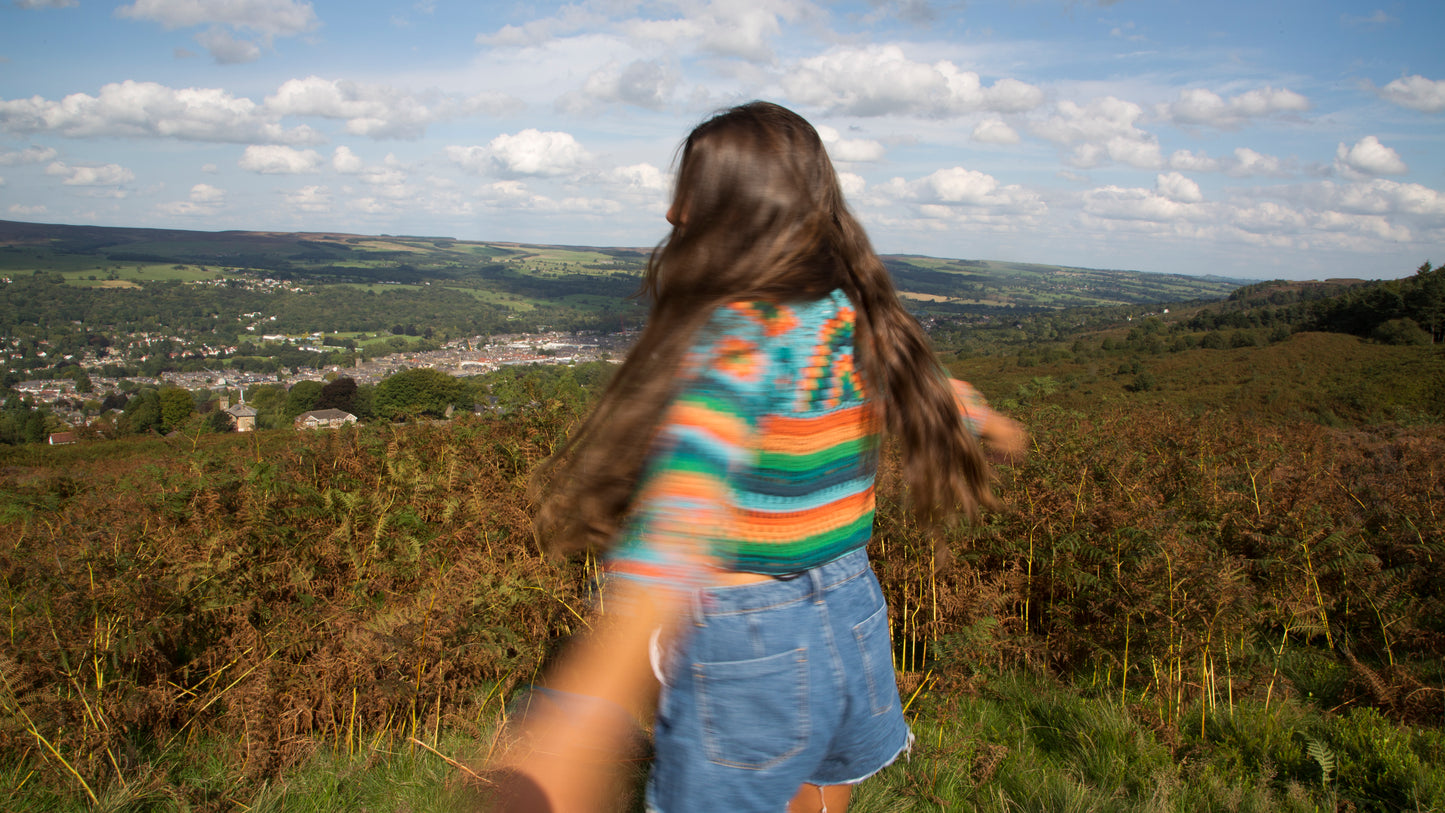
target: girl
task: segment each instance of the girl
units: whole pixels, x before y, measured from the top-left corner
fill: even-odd
[[[899,443],[912,511],[924,522],[940,523],[992,502],[980,436],[1010,454],[1024,445],[1018,425],[989,411],[968,386],[945,378],[918,323],[904,310],[882,263],[844,202],[837,177],[816,131],[803,118],[775,104],[755,102],[720,113],[694,129],[682,146],[667,238],[650,258],[644,286],[653,306],[647,326],[594,411],[545,471],[551,484],[537,517],[538,530],[557,550],[607,546],[615,586],[606,611],[641,622],[595,648],[620,669],[643,659],[644,630],[661,627],[650,648],[662,687],[655,718],[655,758],[646,793],[649,809],[663,811],[845,810],[850,786],[890,764],[911,742],[894,680],[885,603],[866,556],[874,516],[874,482],[881,434],[888,431]],[[596,697],[616,697],[607,687],[628,682],[583,669],[576,657],[552,682],[554,687]]]

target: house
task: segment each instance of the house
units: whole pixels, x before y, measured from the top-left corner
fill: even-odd
[[[295,425],[296,429],[333,428],[357,422],[357,418],[350,413],[337,409],[332,408],[305,412],[296,418]]]
[[[74,432],[58,432],[49,434],[49,445],[61,445],[72,444],[76,442],[76,436]]]
[[[255,431],[256,418],[259,411],[242,402],[230,407],[221,410],[232,417],[237,432]]]

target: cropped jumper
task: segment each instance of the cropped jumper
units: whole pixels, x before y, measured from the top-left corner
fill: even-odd
[[[836,290],[818,300],[780,304],[736,301],[719,307],[697,335],[678,372],[677,392],[665,411],[609,567],[616,574],[683,589],[705,586],[713,570],[785,575],[814,568],[867,545],[873,526],[880,425],[854,354],[855,311],[844,291]],[[983,416],[977,394],[964,383],[953,382],[968,426],[976,432],[968,412]]]

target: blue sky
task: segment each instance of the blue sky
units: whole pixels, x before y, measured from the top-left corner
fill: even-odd
[[[0,219],[124,226],[443,235],[469,239],[619,246],[650,246],[663,236],[672,158],[680,138],[713,109],[760,97],[792,107],[820,127],[852,203],[880,251],[1252,278],[1400,277],[1427,260],[1445,262],[1445,2],[980,0],[698,0],[539,2],[264,0],[0,0]]]

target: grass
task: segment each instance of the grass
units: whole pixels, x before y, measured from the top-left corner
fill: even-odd
[[[350,755],[322,747],[314,748],[311,756],[278,779],[246,781],[223,756],[229,749],[226,743],[203,742],[186,749],[178,749],[151,758],[140,778],[102,788],[93,804],[83,795],[59,793],[26,781],[19,767],[0,771],[0,783],[9,789],[0,793],[0,807],[12,813],[61,813],[65,811],[176,811],[243,810],[253,813],[298,813],[302,811],[408,811],[420,813],[463,810],[475,794],[443,756],[420,747],[378,748]],[[472,753],[478,742],[454,736],[440,743],[440,752]]]
[[[1333,716],[1295,700],[1270,707],[1247,701],[1205,716],[1205,725],[1183,728],[1172,742],[1139,708],[1031,673],[1013,672],[974,678],[972,689],[924,695],[911,710],[915,741],[910,753],[854,790],[852,813],[894,813],[898,811],[976,811],[983,813],[1030,811],[1109,811],[1150,813],[1212,811],[1445,810],[1445,773],[1440,732],[1396,726],[1368,708]],[[372,737],[350,753],[331,744],[300,745],[310,754],[273,779],[249,781],[226,761],[236,759],[233,744],[203,741],[155,757],[127,783],[100,788],[95,806],[79,792],[66,793],[26,780],[26,770],[11,763],[0,769],[0,807],[12,811],[134,811],[247,810],[256,813],[349,810],[418,812],[458,810],[473,802],[472,792],[448,757],[474,764],[485,753],[485,735],[443,733],[434,751],[385,736]],[[641,810],[635,801],[621,809]]]
[[[514,311],[527,312],[535,310],[541,300],[534,300],[503,291],[470,287],[448,286],[449,288],[465,293],[481,302],[506,307]]]
[[[1242,703],[1205,716],[1205,726],[1185,727],[1171,743],[1139,708],[1024,672],[989,677],[977,691],[928,697],[913,724],[917,739],[912,754],[857,789],[853,813],[911,810],[1040,811],[1287,811],[1445,809],[1445,765],[1439,758],[1440,732],[1393,725],[1368,708],[1334,716],[1292,700],[1266,710],[1259,702]],[[1327,774],[1313,753],[1333,763]]]

